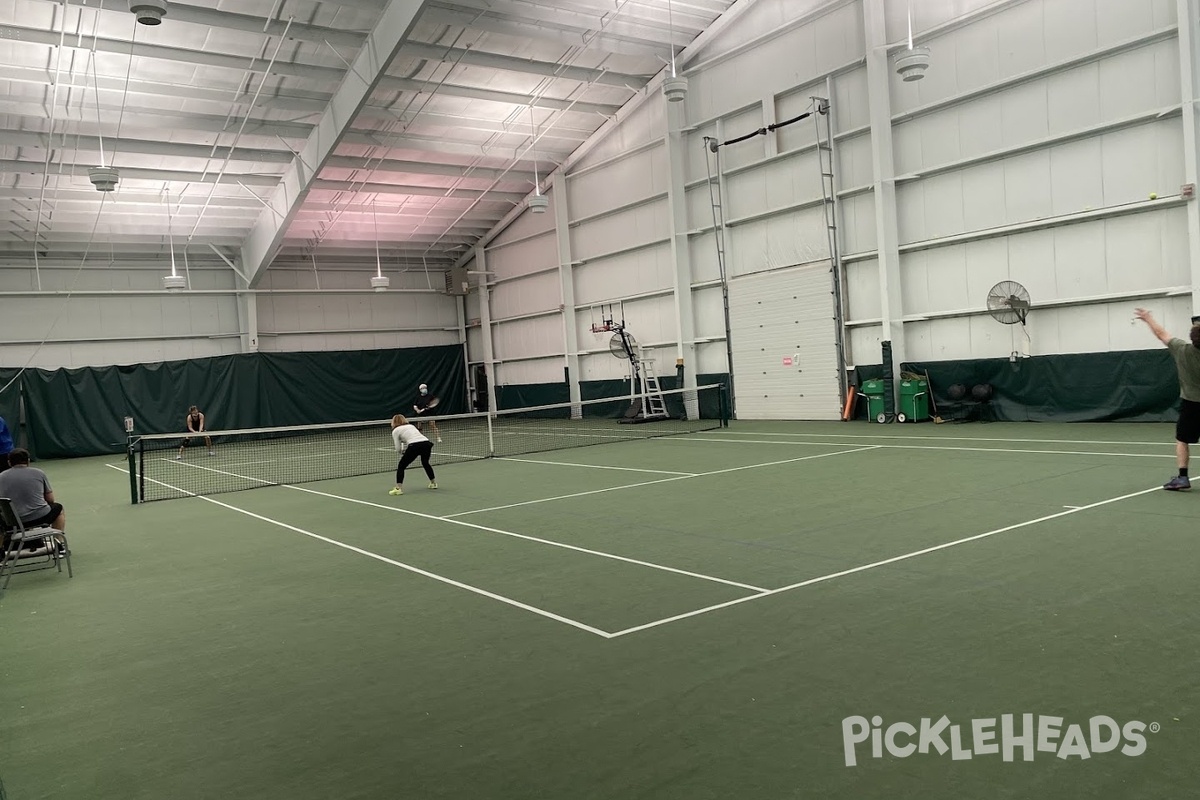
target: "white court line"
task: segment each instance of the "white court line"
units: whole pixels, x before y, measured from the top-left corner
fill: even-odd
[[[447,515],[440,519],[451,520],[457,517],[580,497],[688,479],[729,473],[738,471],[786,464],[878,449],[879,446],[868,446],[855,449],[749,465],[707,472],[682,475],[673,477],[563,495],[479,509]]]
[[[729,436],[777,436],[813,438],[827,436],[842,438],[871,439],[894,439],[905,440],[910,439],[944,441],[978,441],[1057,444],[1131,445],[1148,446],[1162,446],[1164,442],[1074,440],[978,437],[922,436],[891,435],[843,434],[826,432],[822,433],[800,433],[737,431],[718,432],[714,430],[713,433],[723,433]]]
[[[1155,487],[1034,519],[916,551],[810,579],[751,596],[740,598],[625,629],[611,634],[611,639],[646,630],[747,602],[832,580],[918,557],[1007,532],[1151,493],[1162,491],[1161,487]]]
[[[1131,458],[1176,458],[1174,453],[1148,454],[1082,451],[1004,448],[950,446],[944,447],[925,445],[902,445],[878,444],[873,448],[884,449],[892,449],[1003,453],[1051,454],[1124,457]],[[728,437],[713,438],[690,436],[685,439],[657,439],[656,441],[692,442],[692,441],[758,445],[765,444],[796,446],[846,446],[847,442],[801,441],[777,441],[742,439],[735,439]]]
[[[319,491],[301,486],[284,485],[283,488],[403,514],[515,538],[653,569],[740,588],[760,593],[768,591],[764,588],[703,574],[564,543],[467,522],[423,513],[396,507]],[[270,485],[279,485],[267,481],[199,465],[189,465],[195,468]]]
[[[144,479],[207,502],[286,529],[434,580],[449,585],[471,592],[605,638],[611,638],[612,634],[577,621],[531,605],[404,563],[358,547],[293,526],[205,496],[200,496],[169,484],[143,476]],[[107,463],[106,465],[128,475],[128,470]]]
[[[535,464],[558,466],[624,471],[646,473],[665,474],[683,476],[694,476],[696,473],[665,470],[645,469],[592,464],[584,464],[568,462],[550,461],[508,457],[497,457],[496,460]]]

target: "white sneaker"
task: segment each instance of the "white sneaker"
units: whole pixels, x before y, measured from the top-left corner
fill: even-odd
[[[182,460],[182,455],[176,455],[175,458],[175,460]]]
[[[215,455],[214,451],[210,450],[208,452],[208,456],[213,456]]]

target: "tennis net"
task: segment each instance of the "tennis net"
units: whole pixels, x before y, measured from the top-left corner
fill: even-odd
[[[397,460],[389,419],[363,422],[205,432],[139,435],[129,438],[128,455],[132,499],[134,503],[232,492],[261,487],[298,484],[394,471]],[[657,418],[633,417],[630,396],[481,413],[410,419],[435,443],[431,463],[439,465],[707,431],[728,425],[728,405],[723,384],[663,392],[667,415]]]

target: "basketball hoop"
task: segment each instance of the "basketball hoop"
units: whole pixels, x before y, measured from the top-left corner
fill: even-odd
[[[591,307],[591,322],[590,329],[593,334],[601,334],[618,330],[624,325],[623,308],[618,312],[617,304],[600,304]],[[621,319],[617,321],[618,313]]]

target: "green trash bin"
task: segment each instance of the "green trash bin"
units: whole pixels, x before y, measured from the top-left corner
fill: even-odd
[[[873,379],[862,382],[861,392],[868,398],[868,418],[881,423],[886,422],[885,403],[885,396],[886,392],[885,383],[882,379]]]
[[[929,416],[929,401],[928,386],[926,380],[905,380],[900,383],[899,413],[897,417],[897,422],[914,422],[927,420]]]

